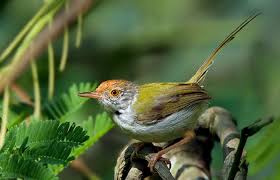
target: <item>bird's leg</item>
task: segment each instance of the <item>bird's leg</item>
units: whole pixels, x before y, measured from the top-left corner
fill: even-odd
[[[145,143],[143,142],[138,142],[140,143],[135,143],[134,145],[134,149],[131,155],[130,156],[130,161],[132,162],[134,158],[138,156],[138,152],[144,147]]]
[[[161,159],[171,166],[171,165],[170,161],[164,158],[162,158],[162,155],[166,154],[168,152],[173,149],[177,147],[185,144],[191,141],[195,136],[195,134],[193,130],[188,130],[190,131],[187,131],[182,139],[174,144],[163,149],[156,153],[151,159],[148,164],[148,166],[152,172],[154,171],[154,167],[157,161]]]

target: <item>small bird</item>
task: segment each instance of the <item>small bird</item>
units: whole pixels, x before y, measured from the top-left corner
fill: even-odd
[[[156,153],[148,165],[152,172],[156,162],[160,159],[162,155],[166,153],[170,150],[178,146],[189,142],[195,135],[194,130],[197,126],[197,119],[208,106],[210,98],[206,90],[204,90],[201,84],[205,77],[205,76],[219,51],[228,43],[233,40],[236,34],[261,13],[255,13],[250,16],[244,21],[233,31],[229,34],[211,54],[193,76],[186,82],[175,82],[153,83],[138,85],[130,81],[124,80],[110,80],[102,82],[95,91],[80,93],[78,96],[96,99],[109,111],[112,113],[113,119],[117,126],[131,137],[144,142],[165,142],[179,138],[183,138],[180,141]]]

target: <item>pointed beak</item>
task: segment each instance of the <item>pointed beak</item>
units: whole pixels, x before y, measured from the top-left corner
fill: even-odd
[[[84,93],[79,93],[79,96],[82,97],[90,98],[97,99],[101,98],[101,95],[97,92],[82,92]]]

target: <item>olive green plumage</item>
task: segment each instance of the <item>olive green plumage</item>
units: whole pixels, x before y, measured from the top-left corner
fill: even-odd
[[[210,97],[205,90],[201,88],[198,84],[192,83],[149,83],[151,84],[146,84],[139,87],[137,101],[133,104],[133,108],[136,112],[137,116],[137,121],[140,123],[146,123],[150,124],[152,119],[154,123],[161,120],[165,117],[169,115],[179,111],[193,104],[210,99]]]

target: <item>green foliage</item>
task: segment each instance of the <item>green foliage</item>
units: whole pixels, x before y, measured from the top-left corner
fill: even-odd
[[[277,160],[279,157],[280,148],[280,144],[275,142],[279,141],[279,137],[278,133],[274,133],[280,131],[280,118],[278,118],[269,126],[267,128],[263,134],[261,138],[259,138],[258,143],[257,143],[252,147],[248,150],[248,159],[250,163],[250,174],[255,174],[259,172],[265,168],[270,162],[272,162],[274,167],[278,167],[280,166],[280,162],[278,161],[273,162],[275,160]],[[271,177],[275,176],[279,177],[280,175],[278,171],[274,171],[274,173],[270,173]]]
[[[38,120],[31,117],[31,123],[28,125],[24,122],[10,128],[7,133],[5,139],[5,143],[0,152],[0,178],[47,179],[56,179],[55,173],[57,174],[74,159],[84,152],[114,126],[107,113],[98,114],[95,119],[91,117],[81,123],[79,127],[75,123],[65,122],[70,116],[81,108],[87,100],[86,98],[81,98],[77,95],[80,92],[93,90],[96,86],[89,83],[82,83],[78,85],[74,85],[69,88],[68,92],[63,94],[58,98],[54,100],[47,105],[47,110],[43,114],[54,120]],[[17,119],[18,117],[16,113],[12,113],[11,119]]]
[[[14,155],[7,153],[1,153],[0,156],[0,179],[14,179],[18,178],[27,179],[34,179],[47,180],[58,179],[52,172],[41,164],[31,160],[27,160],[22,157],[18,155]]]
[[[48,167],[50,165],[61,165],[65,166],[74,158],[71,154],[72,150],[83,144],[88,138],[85,131],[79,126],[77,126],[68,122],[60,124],[58,121],[43,121],[33,120],[28,127],[25,123],[22,123],[18,126],[11,128],[8,132],[5,139],[5,144],[1,151],[0,158],[1,156],[0,165],[1,170],[0,177],[4,178],[19,177],[34,179],[51,179],[54,175]]]
[[[34,107],[30,107],[35,111],[34,115],[37,119],[30,117],[31,112],[26,110],[26,108],[20,107],[18,111],[13,110],[14,104],[10,105],[8,116],[8,124],[2,127],[8,131],[5,137],[5,143],[0,152],[0,179],[53,179],[57,179],[56,175],[66,166],[79,155],[84,152],[101,137],[113,127],[112,123],[107,114],[103,113],[97,116],[95,120],[91,117],[86,121],[78,120],[80,126],[76,125],[70,117],[81,108],[88,99],[77,96],[79,92],[93,90],[96,86],[89,83],[82,83],[78,85],[73,85],[67,93],[63,94],[57,99],[51,102],[43,102],[43,104],[47,104],[44,112],[41,112],[41,103],[39,83],[39,76],[36,71],[35,76],[33,72],[34,98]],[[68,0],[46,0],[39,10],[14,39],[11,43],[0,55],[0,65],[5,59],[7,62],[0,70],[0,79],[3,80],[9,73],[14,64],[20,63],[20,58],[31,45],[40,32],[49,25],[51,29],[53,17],[63,8],[68,8]],[[54,91],[55,77],[55,73],[54,52],[52,48],[52,42],[48,41],[49,45],[49,59],[51,63],[49,70],[49,97],[51,97]],[[68,53],[68,27],[65,26],[65,32],[62,58],[60,70],[64,69]],[[78,18],[78,33],[75,46],[79,46],[81,42],[82,24],[82,18],[83,14],[81,13]],[[29,118],[30,124],[23,122],[27,118]],[[32,93],[26,92],[27,97]],[[2,114],[1,100],[0,113]],[[53,119],[51,120],[42,120],[44,119]],[[41,114],[42,118],[39,118]]]
[[[49,118],[53,118],[58,120],[61,122],[69,121],[69,117],[79,110],[88,100],[87,98],[80,98],[78,95],[79,92],[91,91],[96,88],[96,84],[86,83],[81,83],[77,85],[75,84],[70,87],[67,93],[63,93],[61,97],[55,99],[51,102],[46,105],[46,114],[48,114]],[[79,156],[89,148],[99,139],[110,130],[114,126],[108,114],[104,112],[100,114],[98,114],[94,119],[91,115],[86,121],[82,121],[79,125],[86,130],[89,137],[90,138],[81,145],[77,148],[73,150],[71,154],[74,158]],[[60,166],[61,167],[54,167],[56,173],[60,172],[64,168]]]
[[[94,122],[92,117],[89,117],[87,121],[84,121],[83,125],[82,123],[82,127],[86,129],[89,136],[89,139],[81,146],[74,150],[73,155],[73,156],[77,156],[84,152],[85,151],[90,147],[99,139],[111,129],[114,125],[111,120],[107,113],[103,113],[96,116],[95,120]]]
[[[47,115],[48,113],[50,118],[57,119],[62,122],[65,122],[70,115],[74,113],[81,108],[81,106],[85,104],[85,102],[89,99],[85,98],[80,98],[77,93],[88,91],[90,91],[96,88],[96,84],[92,85],[91,83],[80,83],[79,85],[73,84],[69,89],[67,93],[63,93],[60,98],[54,100],[46,105],[47,111]]]

